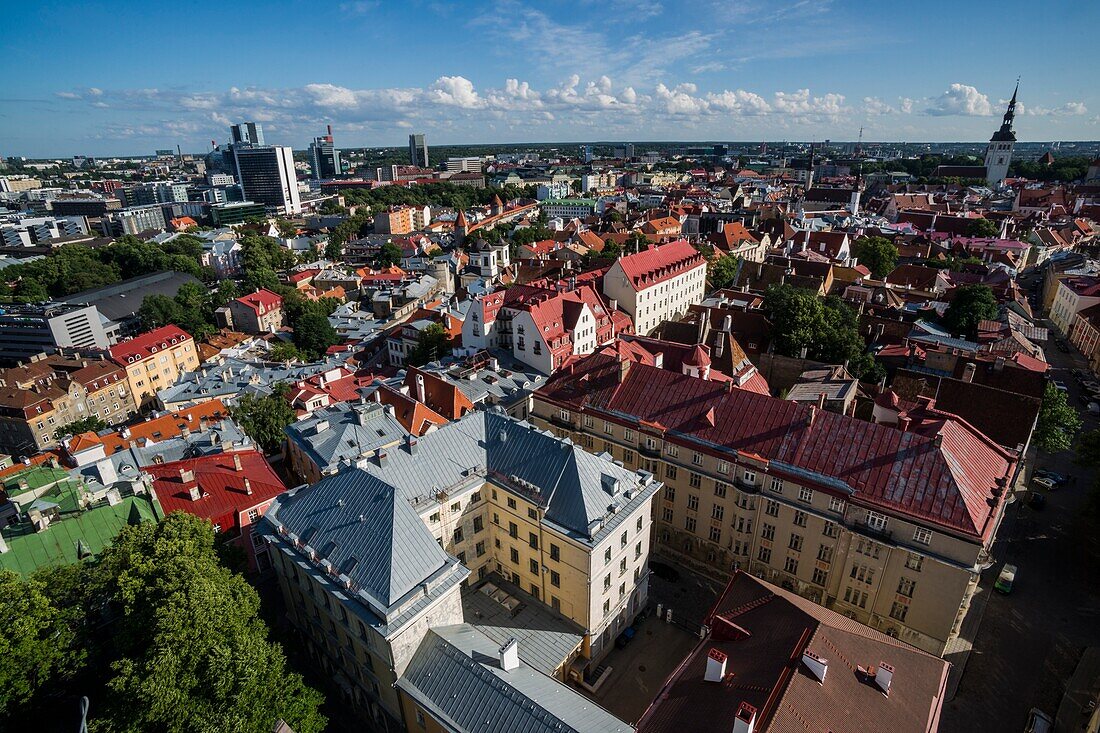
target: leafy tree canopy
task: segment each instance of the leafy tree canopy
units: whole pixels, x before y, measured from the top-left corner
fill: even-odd
[[[240,398],[237,405],[231,409],[232,416],[246,433],[250,437],[268,453],[274,453],[285,439],[284,428],[296,420],[296,414],[284,396],[288,390],[285,385],[279,385],[272,394],[261,396],[247,394]]]
[[[1066,394],[1048,382],[1045,387],[1042,404],[1033,437],[1036,446],[1042,450],[1051,453],[1062,451],[1070,448],[1082,422],[1076,410],[1068,404]]]
[[[971,221],[967,226],[967,234],[971,237],[989,238],[998,236],[1000,232],[1000,227],[993,221],[983,218],[979,218]]]
[[[450,340],[444,328],[439,324],[434,323],[429,325],[420,333],[417,345],[407,356],[405,361],[412,366],[420,366],[438,360],[449,354],[451,350]]]
[[[961,334],[969,338],[976,338],[979,321],[996,319],[999,310],[997,300],[990,287],[980,284],[959,286],[954,292],[953,297],[942,319],[943,323],[952,333]]]
[[[881,279],[885,277],[896,268],[899,254],[897,248],[890,240],[880,236],[871,236],[857,239],[853,245],[853,253],[860,263],[867,267],[875,278]]]
[[[713,289],[720,289],[732,287],[736,283],[736,279],[741,266],[741,258],[730,255],[724,255],[711,260],[708,264],[708,278]]]

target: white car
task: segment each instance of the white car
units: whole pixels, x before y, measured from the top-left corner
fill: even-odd
[[[1047,490],[1048,491],[1052,491],[1056,488],[1056,484],[1048,478],[1042,477],[1032,478],[1033,485]]]

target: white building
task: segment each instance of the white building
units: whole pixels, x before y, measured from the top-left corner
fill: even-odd
[[[630,315],[634,323],[636,333],[645,335],[665,320],[675,319],[686,311],[689,305],[700,303],[705,295],[706,262],[702,255],[685,239],[660,246],[653,246],[641,252],[623,257],[615,262],[604,277],[604,295],[616,306]]]
[[[1059,280],[1057,290],[1050,311],[1050,319],[1058,331],[1064,336],[1069,337],[1071,328],[1075,322],[1077,313],[1096,304],[1100,303],[1100,278],[1084,276],[1067,278]]]
[[[483,167],[481,158],[477,156],[472,156],[468,157],[449,157],[445,162],[447,172],[458,173],[464,172],[475,173],[481,173]]]
[[[594,214],[597,202],[593,199],[581,199],[546,199],[540,205],[540,209],[550,218],[561,218],[566,219],[579,218],[583,219]]]

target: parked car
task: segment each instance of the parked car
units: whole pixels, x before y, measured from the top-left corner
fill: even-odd
[[[1005,564],[1002,569],[994,586],[994,590],[1004,594],[1009,594],[1012,590],[1017,570],[1016,565]]]
[[[1032,482],[1033,485],[1051,492],[1056,488],[1056,484],[1048,478],[1040,477],[1033,477]]]
[[[1036,510],[1040,510],[1045,506],[1046,500],[1046,496],[1042,493],[1031,491],[1027,504],[1032,508]]]
[[[619,634],[615,641],[615,647],[621,649],[628,645],[633,639],[636,634],[636,630],[631,626],[626,628],[623,632]]]
[[[1024,733],[1050,733],[1054,727],[1054,721],[1051,716],[1036,708],[1032,708],[1029,713],[1027,724]]]
[[[1038,469],[1033,473],[1034,477],[1047,479],[1060,486],[1068,482],[1068,476],[1063,475],[1047,469]]]

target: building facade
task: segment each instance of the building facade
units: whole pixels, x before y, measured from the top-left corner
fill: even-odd
[[[60,348],[72,348],[94,350],[105,350],[118,341],[118,326],[105,320],[94,305],[47,304],[43,305],[10,305],[5,307],[0,315],[0,363],[12,363],[40,353],[51,353]]]
[[[986,177],[987,183],[994,186],[1000,185],[1007,178],[1013,152],[1016,136],[1012,128],[1014,118],[1018,88],[1018,82],[1004,115],[1002,124],[998,131],[992,136],[988,145],[985,157]]]
[[[424,134],[410,134],[408,146],[409,165],[419,167],[427,168],[430,166],[428,148],[426,142],[426,138]]]
[[[704,297],[706,286],[706,262],[702,255],[684,239],[619,258],[604,276],[603,294],[612,302],[612,309],[617,307],[629,314],[634,323],[635,332],[645,336],[665,320],[677,320],[679,316],[687,312],[689,306],[700,303]]]
[[[262,204],[269,210],[291,216],[300,214],[302,210],[294,164],[292,148],[285,146],[244,146],[234,149],[237,178],[246,200]]]
[[[126,370],[130,390],[137,405],[142,408],[153,405],[158,390],[173,385],[181,373],[197,369],[199,365],[197,350],[191,336],[176,326],[170,325],[159,328],[118,344],[110,349],[111,358]]]

